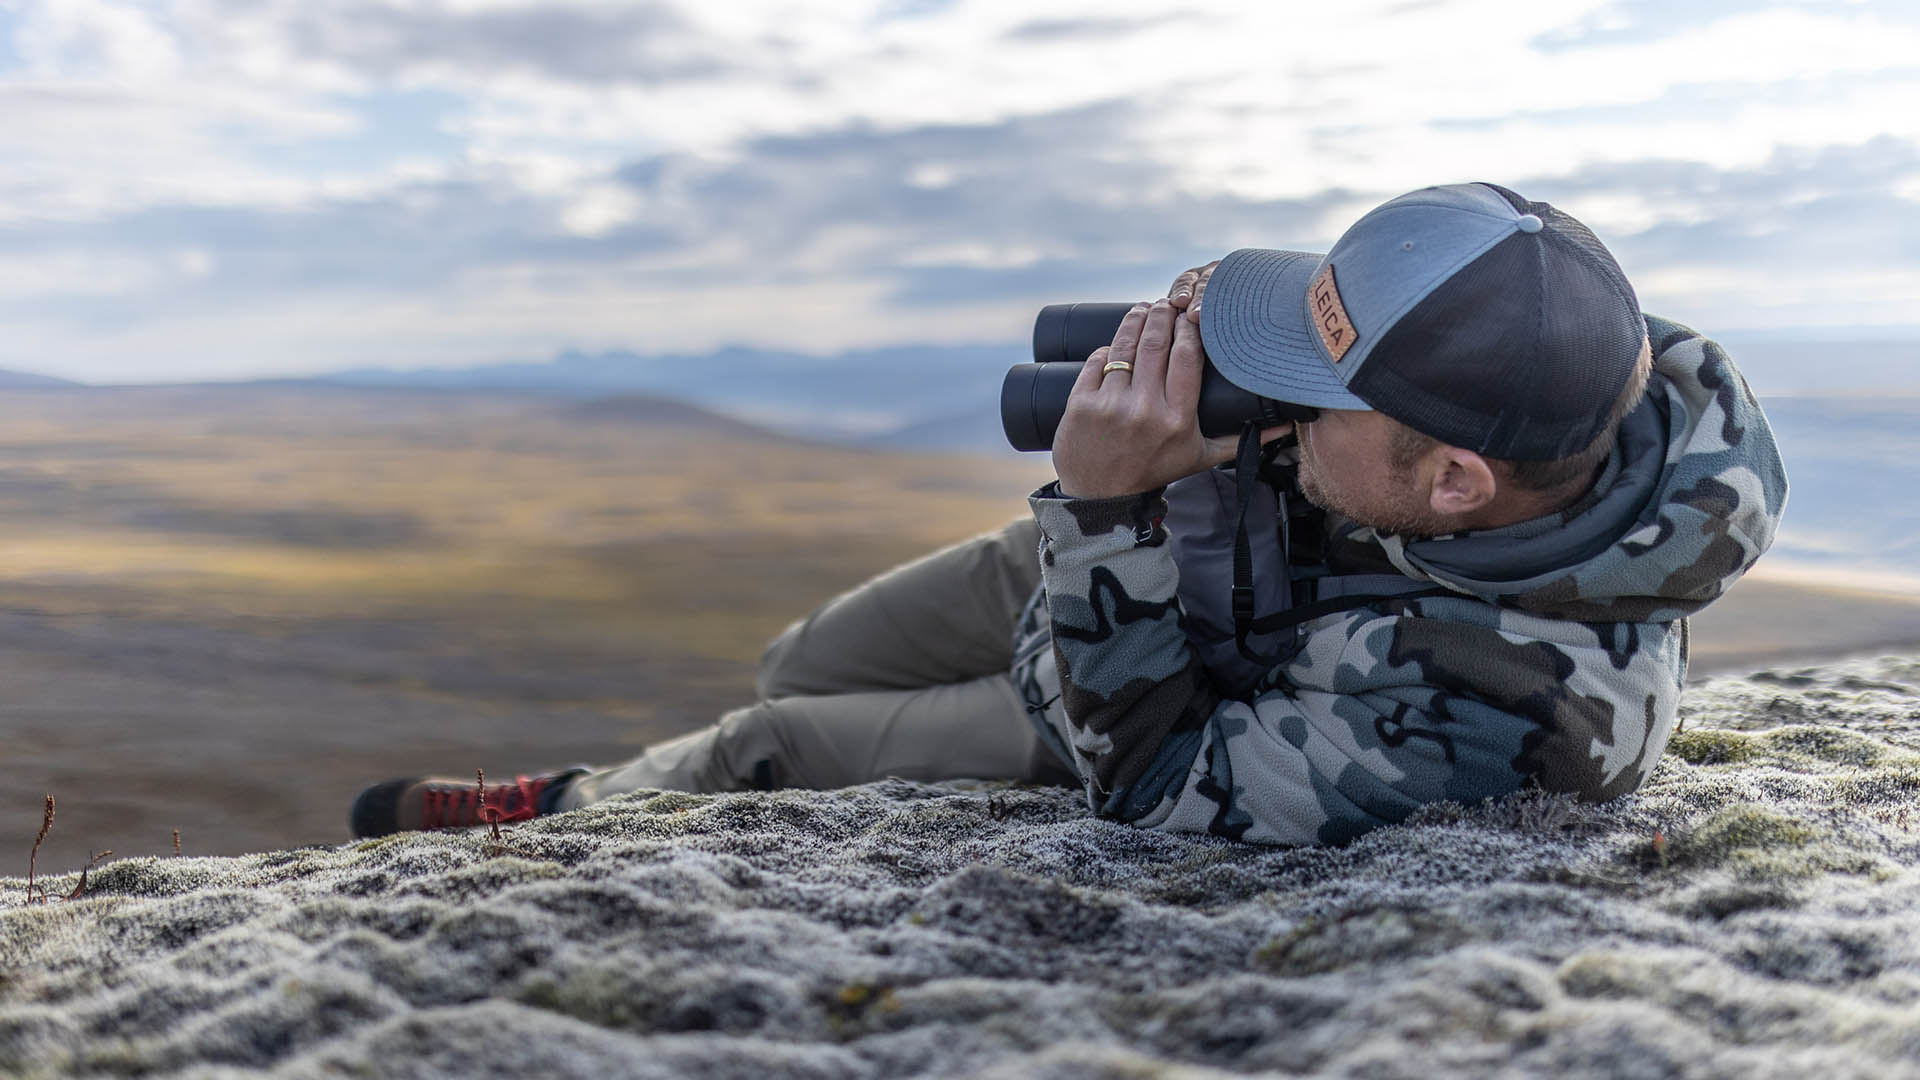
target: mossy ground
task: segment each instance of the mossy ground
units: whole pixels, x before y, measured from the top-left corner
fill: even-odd
[[[1778,1077],[1902,1075],[1920,1050],[1920,835],[1905,817],[1920,751],[1920,664],[1892,659],[1812,669],[1795,688],[1760,679],[1714,681],[1689,693],[1687,735],[1638,795],[1597,807],[1534,793],[1480,806],[1439,806],[1338,849],[1272,849],[1145,833],[1091,818],[1076,792],[1001,784],[879,784],[843,791],[699,796],[643,794],[509,828],[502,850],[482,831],[220,859],[134,858],[98,868],[90,895],[71,903],[22,906],[18,879],[0,885],[0,1074],[215,1075],[223,1068],[315,1075],[851,1077],[976,1074],[1045,1077],[1270,1073],[1419,1078],[1561,1075]],[[1817,712],[1826,724],[1780,721]]]

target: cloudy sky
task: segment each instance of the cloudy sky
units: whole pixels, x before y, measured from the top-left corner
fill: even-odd
[[[108,382],[543,359],[564,348],[681,351],[738,343],[821,352],[882,343],[1019,341],[1036,305],[1057,299],[1156,296],[1175,270],[1241,245],[1323,248],[1368,205],[1424,183],[1493,179],[1579,215],[1613,246],[1649,309],[1712,331],[1920,339],[1920,15],[1908,0],[1739,3],[1728,0],[1420,0],[1250,3],[1245,0],[701,0],[0,0],[0,366]]]

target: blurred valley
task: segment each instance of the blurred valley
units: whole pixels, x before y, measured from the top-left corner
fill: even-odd
[[[1045,462],[889,454],[801,441],[660,399],[624,397],[585,402],[515,394],[244,386],[0,391],[0,706],[0,741],[14,782],[0,792],[0,821],[18,821],[30,843],[44,792],[59,800],[41,867],[73,867],[104,847],[124,855],[169,852],[175,827],[188,853],[228,853],[344,839],[346,805],[362,785],[390,775],[486,769],[490,775],[621,758],[750,700],[752,667],[766,639],[812,606],[884,567],[1024,513],[1024,495],[1048,476]]]
[[[797,416],[834,398],[896,427],[834,430],[834,441],[771,430],[662,396],[527,388],[382,387],[323,382],[98,389],[19,379],[0,387],[0,738],[14,782],[0,792],[0,814],[26,848],[48,791],[60,802],[41,868],[75,868],[93,851],[164,855],[177,827],[187,853],[211,854],[344,841],[347,803],[364,784],[394,775],[523,771],[618,760],[749,700],[753,664],[768,637],[812,606],[884,567],[1025,513],[1024,494],[1051,476],[1046,459],[1002,450],[992,410],[889,412],[886,380],[790,381]],[[1799,573],[1752,579],[1694,622],[1695,672],[1920,644],[1920,595],[1898,596],[1896,573],[1916,555],[1920,399],[1770,399],[1795,486],[1778,560]],[[974,358],[928,378],[948,407],[993,394],[1003,365]],[[971,450],[938,454],[874,447],[872,441]]]

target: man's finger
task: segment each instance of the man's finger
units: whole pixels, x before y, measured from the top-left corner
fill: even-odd
[[[1238,452],[1239,434],[1205,437],[1205,463],[1210,466],[1221,464],[1236,459]],[[1260,442],[1264,445],[1289,433],[1294,429],[1291,422],[1261,430]]]
[[[1203,464],[1210,467],[1236,460],[1238,449],[1238,436],[1232,434],[1226,436],[1213,436],[1204,438],[1204,448]]]
[[[1101,369],[1111,355],[1110,347],[1102,346],[1091,353],[1083,365],[1070,392],[1070,397],[1090,394],[1097,390],[1101,382]]]
[[[1144,303],[1137,303],[1123,318],[1116,329],[1111,345],[1111,355],[1108,359],[1134,361],[1142,328],[1145,322],[1148,305]]]
[[[1166,400],[1171,408],[1184,413],[1197,412],[1204,367],[1199,330],[1190,319],[1175,317],[1173,339],[1165,379]]]
[[[1220,260],[1215,260],[1190,272],[1195,276],[1192,286],[1192,299],[1186,306],[1187,318],[1198,326],[1200,308],[1206,286],[1214,270],[1220,265]]]
[[[1134,362],[1133,379],[1155,397],[1164,397],[1168,358],[1174,335],[1174,324],[1178,321],[1177,312],[1168,300],[1155,301],[1144,319]]]
[[[1185,308],[1192,298],[1198,275],[1198,267],[1184,271],[1178,275],[1169,290],[1168,297],[1176,308]]]

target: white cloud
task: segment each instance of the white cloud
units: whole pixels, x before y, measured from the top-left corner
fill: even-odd
[[[1887,4],[1724,5],[1363,0],[1337,5],[1087,0],[1035,9],[1030,0],[960,0],[907,17],[885,17],[891,4],[758,0],[603,3],[592,0],[29,0],[11,6],[15,64],[0,72],[0,317],[33,329],[33,355],[76,372],[342,366],[376,354],[448,362],[574,344],[699,347],[737,339],[830,348],[908,338],[972,336],[1057,289],[1150,289],[1160,263],[1245,244],[1323,245],[1378,199],[1420,184],[1478,178],[1562,185],[1572,211],[1633,252],[1635,281],[1675,313],[1747,326],[1906,322],[1920,255],[1873,239],[1905,225],[1850,230],[1845,247],[1821,223],[1838,186],[1885,195],[1874,212],[1920,200],[1911,161],[1896,176],[1821,155],[1850,146],[1920,146],[1920,21]],[[1786,248],[1824,242],[1820,280],[1778,282]],[[735,320],[708,293],[718,281],[755,296],[762,318]],[[1754,186],[1734,215],[1719,183]],[[1655,192],[1656,163],[1685,166]],[[1678,251],[1664,239],[1684,235],[1708,247]],[[330,322],[336,307],[379,314]],[[244,292],[244,312],[214,301]]]
[[[1684,147],[1684,157],[1725,166],[1762,160],[1780,143],[1839,144],[1920,125],[1920,78],[1907,71],[1920,29],[1842,10],[1765,9],[1731,15],[1667,37],[1544,50],[1536,43],[1555,28],[1608,15],[1607,4],[1474,0],[1406,9],[1401,4],[1257,5],[1201,0],[1178,15],[1136,0],[1085,6],[1105,30],[1091,37],[1016,34],[1034,18],[1030,3],[991,0],[958,3],[923,17],[875,23],[881,5],[762,3],[644,5],[387,2],[360,0],[344,6],[182,0],[169,9],[195,66],[181,70],[182,47],[136,9],[95,0],[46,0],[20,34],[33,45],[32,88],[78,95],[122,91],[124,126],[99,118],[81,123],[119,145],[132,128],[233,167],[259,139],[337,137],[355,122],[328,94],[386,86],[447,88],[468,103],[451,122],[479,153],[510,155],[539,150],[594,156],[672,151],[723,156],[756,136],[815,133],[861,123],[883,129],[932,124],[981,124],[1121,99],[1147,106],[1124,152],[1184,165],[1189,190],[1253,197],[1295,196],[1336,186],[1383,192],[1405,186],[1407,175],[1509,175],[1544,171],[1543,165],[1640,156],[1650,144]],[[1886,71],[1904,74],[1816,106],[1742,99],[1737,89],[1797,81],[1826,89]],[[1730,87],[1723,99],[1678,111],[1652,107],[1681,88]],[[713,60],[712,68],[667,69],[648,51],[656,40]],[[73,109],[59,113],[46,101],[12,103],[29,130],[36,112],[73,131]],[[630,62],[607,62],[593,47],[595,29],[629,49]],[[219,146],[219,132],[247,126],[242,146]],[[527,31],[544,20],[564,30],[549,41]],[[1612,110],[1612,117],[1566,115],[1581,110]]]
[[[997,341],[1022,337],[1032,312],[1025,302],[975,303],[919,310],[888,304],[886,282],[842,275],[803,284],[734,282],[716,289],[708,278],[696,274],[677,284],[662,280],[651,266],[637,278],[618,266],[589,272],[515,265],[477,272],[433,296],[388,297],[304,294],[266,306],[244,305],[169,313],[139,325],[75,329],[46,319],[13,319],[0,354],[0,367],[53,370],[44,359],[60,353],[60,370],[75,378],[110,382],[245,377],[263,373],[317,373],[349,366],[435,367],[544,358],[566,349],[634,349],[644,352],[696,351],[712,347],[717,326],[728,342],[786,350],[827,341],[837,348],[932,340]],[[0,261],[0,286],[13,280],[8,265]],[[872,313],[849,325],[848,308]],[[124,283],[150,267],[130,267]]]
[[[135,6],[103,0],[42,0],[28,11],[33,15],[16,34],[14,47],[31,71],[53,74],[85,74],[118,81],[136,81],[177,77],[183,63],[175,41],[148,13]]]
[[[602,236],[635,220],[641,208],[641,201],[630,188],[612,183],[600,183],[572,192],[567,205],[560,212],[560,222],[566,232],[576,236],[593,237]]]
[[[1633,282],[1644,307],[1655,312],[1689,312],[1686,321],[1701,325],[1737,327],[1744,330],[1827,328],[1911,327],[1915,317],[1913,298],[1920,295],[1920,266],[1836,267],[1808,262],[1796,265],[1787,251],[1782,258],[1751,266],[1729,263],[1667,265],[1634,272]]]
[[[1034,266],[1048,257],[1045,250],[1035,245],[1015,244],[996,244],[977,242],[958,242],[936,246],[918,247],[904,253],[898,260],[899,266],[960,267],[990,269],[1001,269]]]
[[[29,256],[0,255],[0,294],[44,300],[74,297],[123,297],[154,287],[179,266],[163,258],[79,250],[38,251]]]
[[[213,272],[217,264],[215,256],[204,248],[186,248],[177,252],[174,257],[174,265],[188,278],[205,278]]]

